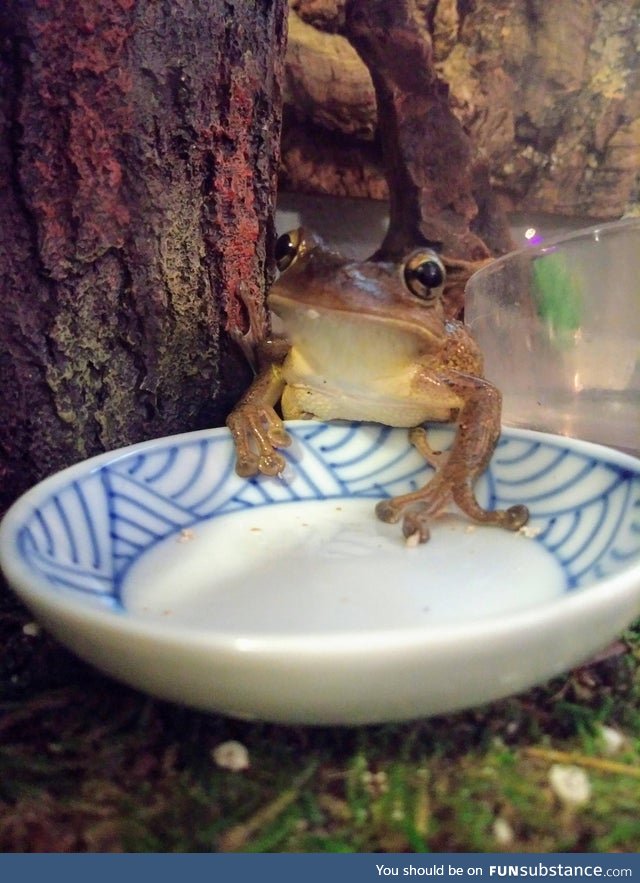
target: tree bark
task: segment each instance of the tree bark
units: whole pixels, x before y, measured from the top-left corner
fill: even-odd
[[[3,319],[0,325],[0,465],[3,507],[30,484],[58,468],[98,452],[151,437],[218,424],[249,379],[246,361],[233,340],[250,331],[260,337],[267,325],[262,296],[272,273],[273,210],[279,146],[286,16],[286,0],[246,3],[227,0],[50,0],[6,0],[0,14],[0,259]]]

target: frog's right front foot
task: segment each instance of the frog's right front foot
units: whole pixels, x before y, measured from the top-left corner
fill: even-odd
[[[290,446],[291,439],[285,429],[282,421],[273,408],[267,405],[241,404],[228,416],[226,423],[233,436],[236,452],[236,473],[242,477],[248,477],[260,473],[271,476],[279,475],[284,471],[286,464],[285,458],[276,449]]]

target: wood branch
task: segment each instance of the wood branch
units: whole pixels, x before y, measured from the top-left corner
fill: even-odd
[[[380,258],[396,260],[421,243],[441,243],[444,252],[458,258],[481,260],[490,256],[489,248],[470,229],[470,224],[478,212],[472,193],[472,169],[473,148],[450,106],[447,85],[437,77],[434,67],[431,40],[428,33],[418,25],[414,3],[409,0],[400,0],[392,5],[380,0],[347,0],[345,32],[369,69],[376,93],[383,162],[390,195],[390,221],[388,233],[377,254]]]
[[[344,32],[367,66],[375,89],[382,161],[389,192],[389,226],[384,240],[371,259],[398,261],[413,249],[425,245],[441,249],[448,274],[445,308],[454,317],[462,311],[465,284],[470,274],[492,256],[489,247],[471,227],[478,214],[478,206],[474,198],[474,149],[450,105],[448,87],[435,72],[431,37],[418,21],[417,9],[412,0],[399,0],[391,6],[383,0],[346,0]],[[494,215],[493,227],[503,226],[503,239],[510,239],[503,215]],[[492,200],[485,194],[483,208],[493,208]]]

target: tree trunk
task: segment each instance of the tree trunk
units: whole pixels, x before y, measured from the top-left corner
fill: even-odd
[[[98,452],[147,438],[218,424],[249,379],[245,358],[233,340],[250,330],[258,337],[267,327],[262,297],[272,271],[273,207],[280,131],[286,0],[247,3],[230,0],[56,0],[6,0],[0,13],[0,258],[3,318],[0,324],[0,464],[3,507],[30,484],[58,468]]]

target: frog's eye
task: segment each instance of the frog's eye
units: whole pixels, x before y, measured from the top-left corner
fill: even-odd
[[[411,257],[407,262],[404,269],[404,276],[407,286],[414,295],[423,299],[430,299],[435,296],[437,290],[443,286],[446,276],[444,265],[435,252],[419,252]]]
[[[297,254],[300,246],[301,238],[299,230],[294,230],[282,235],[277,239],[275,247],[275,258],[277,267],[280,272],[284,271],[290,266]]]

